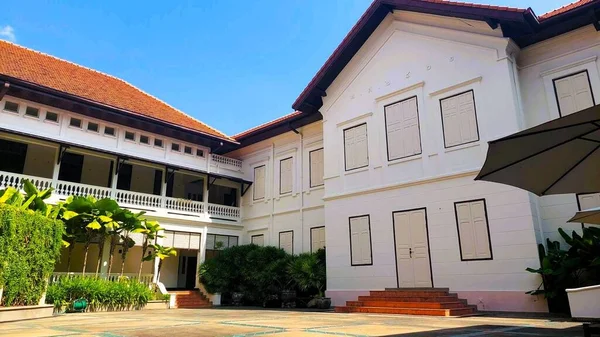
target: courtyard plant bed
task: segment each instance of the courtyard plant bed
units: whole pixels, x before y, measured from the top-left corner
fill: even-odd
[[[74,305],[77,300],[83,299],[87,301],[87,306],[86,311],[107,311],[138,310],[143,308],[150,300],[154,298],[154,293],[148,286],[135,280],[123,279],[116,281],[112,281],[91,277],[74,277],[49,286],[46,295],[46,303],[54,305],[55,311],[60,312],[68,312],[75,311]]]
[[[266,307],[297,307],[298,297],[303,299],[302,304],[313,304],[315,308],[320,307],[316,303],[321,301],[326,284],[325,271],[325,250],[321,249],[316,253],[304,253],[297,256],[291,255],[280,249],[272,246],[264,247],[253,245],[243,245],[224,249],[215,257],[204,262],[199,269],[199,277],[206,290],[210,293],[221,293],[222,304],[261,306]]]

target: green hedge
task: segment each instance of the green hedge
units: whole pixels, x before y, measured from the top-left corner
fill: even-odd
[[[45,289],[47,281],[54,269],[56,262],[60,257],[64,227],[61,221],[49,219],[38,213],[28,210],[24,210],[5,204],[0,204],[0,288],[4,289],[1,305],[6,306],[37,305]]]
[[[63,279],[59,283],[49,286],[46,295],[46,302],[54,305],[57,310],[71,310],[73,301],[82,298],[87,300],[88,304],[88,311],[108,310],[112,311],[121,310],[141,309],[154,295],[152,290],[146,285],[135,280],[123,279],[119,281],[111,281],[89,277],[76,277],[68,279]]]

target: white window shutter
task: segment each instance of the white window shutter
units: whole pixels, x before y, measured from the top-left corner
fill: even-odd
[[[173,247],[176,248],[185,249],[189,249],[189,243],[190,237],[189,233],[179,232],[175,232],[174,234]]]
[[[315,150],[310,152],[310,187],[320,186],[324,184],[324,149]]]
[[[411,98],[385,107],[385,113],[388,153],[388,159],[392,160],[406,157],[421,153],[421,147],[418,112],[417,103],[417,97]]]
[[[325,247],[325,229],[324,227],[320,227],[318,228],[312,228],[311,231],[311,252],[315,252],[320,249]]]
[[[346,171],[347,170],[368,166],[368,151],[367,128],[366,123],[344,130],[345,156]]]
[[[594,193],[592,194],[583,194],[578,196],[579,200],[579,205],[581,210],[585,210],[593,208],[597,208],[600,207],[600,193]]]
[[[367,215],[362,217],[353,218],[350,220],[351,252],[351,260],[353,265],[366,265],[372,263],[371,252],[372,247],[371,246],[370,233],[369,218]]]
[[[283,249],[286,253],[293,254],[293,233],[294,232],[290,231],[288,232],[280,232],[279,235],[279,248]]]
[[[293,180],[292,170],[293,166],[293,158],[288,158],[280,161],[280,194],[283,194],[292,192]]]
[[[462,94],[441,100],[441,105],[444,133],[445,146],[450,147],[479,140],[474,100],[473,91],[469,91]]]
[[[490,240],[487,221],[485,205],[483,200],[460,203],[456,205],[460,242],[460,248],[463,260],[482,259],[487,259],[492,257],[490,244]]]
[[[344,146],[345,164],[346,170],[352,169],[352,168],[356,167],[355,162],[354,156],[355,150],[355,129],[348,129],[344,131]]]
[[[587,71],[569,76],[554,81],[555,88],[561,116],[565,116],[590,107],[594,105],[594,102]]]
[[[251,239],[251,243],[260,246],[264,246],[264,235],[261,234],[261,235],[252,236]]]
[[[253,199],[255,200],[259,200],[265,198],[265,181],[266,183],[265,176],[266,168],[265,166],[261,166],[259,167],[255,167],[254,170]]]

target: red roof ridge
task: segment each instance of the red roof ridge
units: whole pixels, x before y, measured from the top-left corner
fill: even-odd
[[[295,111],[293,112],[285,115],[259,125],[249,129],[241,132],[230,137],[236,140],[242,137],[259,130],[268,127],[272,125],[300,115],[303,111]]]
[[[35,50],[30,48],[13,42],[0,39],[0,43],[1,42],[12,45],[16,47],[24,49],[28,51],[36,53],[43,56],[52,58],[61,62],[64,62],[83,69],[94,72],[101,75],[117,80],[128,86],[166,106],[181,114],[198,122],[208,128],[222,135],[226,139],[234,141],[233,138],[201,121],[194,117],[178,109],[167,103],[161,99],[154,96],[148,93],[123,79],[107,73],[102,72],[92,68],[81,65],[76,63],[50,54]],[[138,112],[128,110],[130,113],[139,114]],[[121,110],[125,110],[119,107],[113,106],[113,107]]]
[[[543,20],[548,19],[556,15],[564,13],[577,8],[586,4],[593,2],[597,0],[576,0],[576,1],[566,4],[560,7],[543,14],[539,16],[539,20]]]

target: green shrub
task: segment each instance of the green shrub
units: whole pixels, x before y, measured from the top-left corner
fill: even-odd
[[[61,221],[50,219],[38,212],[19,208],[6,204],[0,204],[0,288],[4,288],[1,306],[37,305],[45,289],[47,280],[53,271],[57,260],[60,256],[64,227]]]
[[[60,282],[49,286],[46,296],[46,302],[54,305],[57,310],[71,310],[73,301],[83,298],[87,300],[88,304],[88,311],[108,310],[111,311],[139,309],[146,305],[148,301],[154,297],[152,290],[146,285],[135,280],[131,280],[124,278],[118,281],[111,281],[89,277],[73,277],[75,278],[64,279]]]
[[[322,253],[302,253],[295,258],[289,265],[287,271],[300,290],[306,293],[323,297],[326,283],[326,268],[324,260],[320,255]]]

